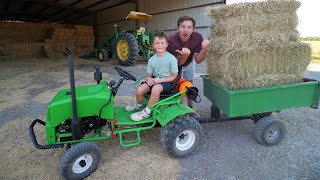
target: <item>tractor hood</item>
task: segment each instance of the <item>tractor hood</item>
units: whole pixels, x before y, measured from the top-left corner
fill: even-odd
[[[75,88],[76,94],[76,99],[78,118],[92,116],[99,116],[99,112],[102,106],[109,102],[107,106],[102,109],[101,118],[105,119],[109,119],[113,117],[113,97],[110,90],[108,88],[106,81],[102,81],[100,84],[84,86],[80,86]],[[54,127],[62,122],[67,119],[72,119],[73,115],[72,109],[71,96],[70,88],[59,91],[48,106],[47,119],[47,123],[51,123],[50,125]]]

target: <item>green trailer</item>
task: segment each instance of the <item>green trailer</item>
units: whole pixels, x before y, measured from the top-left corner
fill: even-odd
[[[208,75],[202,75],[204,96],[208,98],[212,102],[211,111],[211,117],[213,121],[218,121],[242,119],[249,118],[253,120],[256,124],[253,134],[256,140],[263,145],[275,145],[283,139],[286,130],[284,124],[276,117],[271,115],[274,112],[278,112],[282,110],[292,108],[307,107],[318,108],[320,89],[320,82],[306,79],[305,82],[274,86],[257,88],[231,91],[225,88],[210,79]],[[221,116],[222,111],[225,117]]]

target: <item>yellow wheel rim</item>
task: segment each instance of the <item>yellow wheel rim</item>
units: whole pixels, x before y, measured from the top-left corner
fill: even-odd
[[[98,54],[100,60],[103,60],[103,53],[101,52],[99,52],[99,56]]]
[[[129,47],[128,42],[124,40],[120,40],[117,47],[117,53],[119,57],[122,61],[126,61],[128,59],[129,53]]]

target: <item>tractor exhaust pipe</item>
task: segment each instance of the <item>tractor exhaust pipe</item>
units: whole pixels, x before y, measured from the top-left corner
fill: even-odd
[[[76,98],[75,86],[74,73],[74,69],[73,58],[71,49],[67,48],[66,49],[68,53],[68,63],[69,69],[70,87],[71,91],[72,107],[73,113],[72,126],[72,130],[73,140],[77,140],[81,139],[81,132],[80,125],[78,119],[77,113]]]

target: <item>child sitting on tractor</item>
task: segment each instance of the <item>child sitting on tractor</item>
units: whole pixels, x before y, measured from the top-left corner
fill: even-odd
[[[168,47],[168,38],[164,32],[156,32],[153,37],[153,41],[152,46],[156,53],[148,61],[147,70],[147,74],[145,79],[145,83],[143,83],[137,87],[136,92],[136,103],[126,106],[125,109],[127,111],[142,110],[131,114],[130,118],[134,121],[139,121],[149,117],[151,115],[151,111],[150,107],[154,104],[159,101],[160,95],[161,92],[165,92],[170,90],[171,85],[178,75],[178,68],[177,59],[165,49]],[[143,101],[145,94],[151,91],[151,95],[147,105],[144,109]]]

